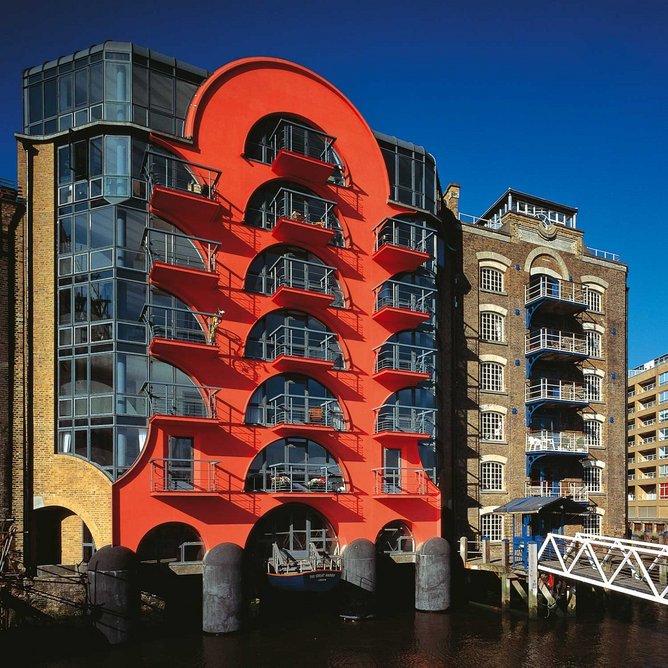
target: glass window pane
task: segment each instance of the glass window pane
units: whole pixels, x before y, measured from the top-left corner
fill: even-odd
[[[151,109],[158,109],[172,113],[174,109],[173,90],[174,81],[171,77],[152,71],[150,73],[150,105]]]
[[[90,67],[90,104],[100,103],[103,99],[103,63],[96,63]]]
[[[95,209],[91,212],[91,248],[98,248],[113,246],[113,207],[103,207]]]
[[[68,359],[64,359],[59,361],[59,396],[72,396],[73,392],[72,379],[72,360]]]
[[[88,142],[85,140],[76,142],[73,144],[72,165],[74,172],[74,180],[78,181],[82,179],[87,179],[89,175],[88,166]]]
[[[88,99],[88,68],[77,70],[75,76],[75,89],[74,102],[76,107],[86,106]]]
[[[105,136],[104,156],[105,174],[114,176],[129,175],[130,163],[130,137],[109,136]]]
[[[59,222],[59,253],[68,253],[72,252],[72,221],[71,217],[64,217]]]
[[[104,428],[102,429],[91,429],[90,433],[91,445],[91,460],[101,466],[113,466],[113,430],[110,428]]]
[[[88,393],[87,373],[88,367],[88,358],[84,357],[74,359],[75,379],[75,385],[74,387],[76,395],[84,395]]]
[[[28,101],[29,108],[28,111],[28,115],[29,123],[33,123],[42,120],[42,83],[35,84],[29,88]]]
[[[57,81],[55,78],[44,82],[44,117],[49,118],[57,114]]]
[[[79,430],[75,432],[75,453],[83,457],[88,457],[88,451],[87,447],[88,435],[87,431]]]
[[[129,101],[130,81],[130,65],[125,63],[111,62],[105,62],[105,100],[123,102]]]
[[[196,89],[196,85],[186,82],[176,79],[176,117],[185,118],[188,106],[193,96]]]
[[[120,280],[118,282],[118,319],[129,320],[133,322],[138,321],[144,304],[146,300],[146,286],[142,284]]]
[[[88,319],[88,285],[82,285],[74,287],[74,306],[75,322],[86,322]]]
[[[61,184],[71,183],[73,179],[73,173],[71,168],[70,151],[70,145],[66,145],[58,148],[58,183]]]
[[[113,319],[113,283],[110,279],[103,281],[97,281],[91,282],[90,296],[91,321]]]
[[[73,80],[72,73],[59,77],[59,111],[62,113],[71,110],[73,105]]]
[[[75,251],[84,250],[88,248],[88,214],[85,213],[75,215]]]
[[[90,359],[90,394],[105,394],[113,392],[114,388],[113,378],[114,374],[113,354],[104,354],[100,355],[92,355]]]
[[[89,171],[91,177],[94,177],[102,175],[102,137],[95,137],[89,141],[89,156],[90,160]]]
[[[133,67],[133,103],[144,107],[148,107],[148,69],[135,65]]]
[[[63,325],[67,324],[71,324],[72,320],[71,295],[71,288],[67,288],[65,289],[61,289],[58,294],[59,312],[59,324]]]

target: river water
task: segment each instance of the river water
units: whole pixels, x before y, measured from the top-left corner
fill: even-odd
[[[553,617],[532,622],[520,614],[504,614],[473,606],[442,614],[408,612],[390,613],[362,622],[345,622],[333,613],[312,611],[307,615],[279,615],[261,621],[256,628],[235,635],[220,637],[191,633],[154,634],[125,647],[109,648],[77,647],[81,637],[76,634],[61,637],[58,645],[49,650],[38,642],[32,647],[25,645],[22,660],[0,665],[35,665],[64,668],[130,668],[135,666],[234,667],[326,666],[333,668],[424,668],[434,666],[451,666],[459,668],[588,666],[641,668],[668,667],[668,608],[636,601],[612,612],[579,614],[577,618],[563,619]],[[68,658],[52,659],[46,657],[58,654]],[[35,661],[40,653],[43,660]]]

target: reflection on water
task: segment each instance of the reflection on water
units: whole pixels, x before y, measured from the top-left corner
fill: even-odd
[[[530,622],[522,616],[500,614],[473,607],[445,614],[405,613],[359,623],[342,622],[337,616],[326,613],[297,617],[274,618],[256,629],[228,637],[216,637],[194,634],[146,639],[132,646],[94,651],[78,657],[46,662],[40,665],[60,668],[159,666],[250,666],[257,667],[298,666],[344,668],[374,668],[378,667],[425,668],[435,666],[473,667],[478,668],[528,666],[532,668],[571,666],[631,667],[666,667],[666,627],[668,609],[651,604],[633,603],[615,616],[581,616],[576,619],[553,619]]]

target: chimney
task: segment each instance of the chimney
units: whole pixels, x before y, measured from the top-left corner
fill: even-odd
[[[460,184],[449,184],[443,196],[443,200],[447,208],[454,214],[456,218],[459,218],[459,208]]]

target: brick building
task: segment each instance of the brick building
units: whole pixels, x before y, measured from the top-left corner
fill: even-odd
[[[628,512],[629,526],[634,534],[662,534],[668,527],[668,355],[663,355],[630,370],[628,374]]]
[[[576,226],[578,210],[510,189],[478,219],[458,214],[459,186],[451,186],[445,194],[445,203],[460,220],[460,264],[455,270],[453,407],[454,509],[457,534],[496,541],[513,536],[544,535],[548,530],[617,533],[624,531],[626,314],[626,268],[616,256],[585,247],[582,233]]]

